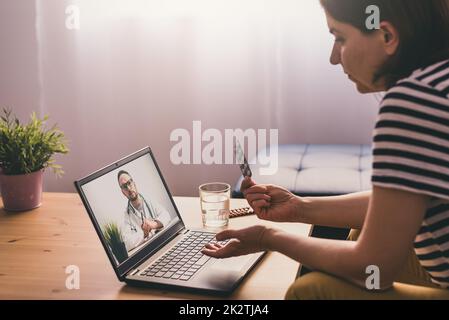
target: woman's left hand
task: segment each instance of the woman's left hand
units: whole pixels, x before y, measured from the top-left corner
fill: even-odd
[[[226,230],[219,233],[216,236],[217,241],[224,241],[230,239],[228,243],[224,245],[210,243],[206,245],[202,251],[203,254],[216,258],[224,258],[244,255],[267,250],[264,237],[269,230],[267,227],[261,226],[255,226],[238,230]]]

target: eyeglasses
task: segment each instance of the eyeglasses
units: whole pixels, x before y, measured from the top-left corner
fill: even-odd
[[[133,183],[133,179],[129,179],[127,182],[121,185],[120,186],[120,187],[122,190],[127,189],[129,189],[130,185]]]

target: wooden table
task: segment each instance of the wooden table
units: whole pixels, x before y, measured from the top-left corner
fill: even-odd
[[[9,213],[0,208],[0,299],[208,299],[212,297],[171,291],[132,287],[118,281],[88,216],[77,194],[44,193],[42,207],[35,210],[21,213]],[[294,280],[298,267],[298,263],[276,252],[269,252],[229,298],[254,300],[265,299],[283,299],[285,291]],[[175,201],[186,225],[191,228],[201,226],[200,209],[198,198],[175,197]],[[310,229],[310,225],[298,224],[277,224],[258,220],[255,216],[230,219],[230,228],[237,228],[257,224],[271,225],[298,234],[307,235]],[[70,265],[77,265],[80,271],[80,289],[68,290],[65,285],[67,277],[66,267]],[[233,208],[248,205],[245,199],[233,199],[230,204]]]

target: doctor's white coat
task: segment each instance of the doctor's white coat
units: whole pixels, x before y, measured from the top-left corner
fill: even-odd
[[[136,210],[136,215],[131,208],[128,213],[128,206],[127,206],[124,213],[123,224],[121,228],[122,235],[124,239],[125,244],[127,251],[129,251],[138,246],[149,239],[154,236],[155,232],[154,230],[150,232],[149,236],[144,240],[144,233],[141,227],[142,223],[140,212]],[[153,213],[155,217],[155,219],[159,221],[163,224],[164,228],[170,223],[171,219],[170,215],[164,207],[158,203],[145,199],[146,202]],[[145,210],[148,216],[148,210],[144,202]],[[147,218],[151,218],[147,216]]]

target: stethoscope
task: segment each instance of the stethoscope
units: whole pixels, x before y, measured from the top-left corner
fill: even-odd
[[[128,218],[128,224],[130,225],[131,231],[137,232],[137,228],[134,225],[130,219],[129,215],[132,210],[133,215],[134,214],[138,217],[139,217],[138,213],[137,213],[135,208],[131,205],[131,201],[129,199],[128,202],[127,208]],[[151,211],[147,202],[144,197],[143,197],[139,194],[143,200],[145,205],[143,207],[142,205],[143,211],[143,213],[139,211],[142,224],[144,223],[144,215],[146,218],[145,206],[146,206],[150,216],[151,216],[152,219],[155,219]]]

